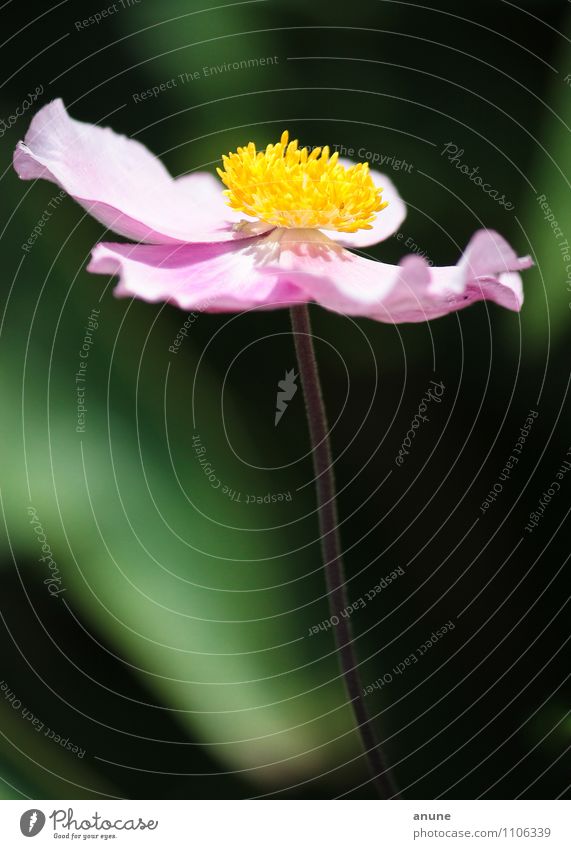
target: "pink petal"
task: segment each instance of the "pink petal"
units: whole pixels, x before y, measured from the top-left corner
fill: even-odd
[[[317,230],[284,230],[280,239],[279,269],[285,279],[305,294],[307,300],[314,301],[331,310],[352,315],[367,315],[388,297],[393,288],[398,285],[402,272],[399,267],[364,259],[345,249]]]
[[[523,289],[519,272],[532,266],[533,262],[529,256],[520,258],[505,240],[494,231],[482,230],[475,233],[458,264],[450,267],[431,267],[422,257],[410,256],[401,260],[401,268],[407,272],[408,278],[392,290],[391,295],[369,316],[378,320],[395,323],[427,321],[464,308],[480,300],[490,300],[510,310],[519,311],[523,303]]]
[[[406,216],[407,212],[406,206],[393,183],[388,177],[375,170],[369,170],[375,186],[383,188],[383,200],[388,202],[388,206],[377,214],[370,230],[359,230],[354,233],[342,233],[334,231],[326,231],[328,236],[342,246],[355,249],[371,246],[385,240],[398,231]],[[355,163],[349,160],[342,159],[338,160],[347,167]]]
[[[225,244],[160,246],[103,243],[95,247],[87,271],[119,275],[120,281],[115,291],[117,296],[135,296],[148,301],[169,301],[186,310],[198,309],[211,312],[240,310],[254,308],[277,308],[313,300],[332,310],[355,315],[369,315],[398,282],[402,272],[399,267],[365,261],[337,245],[317,230],[280,230],[268,235]]]
[[[475,235],[457,267],[432,268],[420,257],[408,256],[398,267],[365,259],[342,248],[317,231],[284,230],[230,244],[163,246],[102,244],[95,247],[88,271],[121,276],[116,292],[119,296],[136,296],[148,301],[170,301],[187,310],[232,311],[254,308],[272,308],[312,301],[337,312],[395,323],[424,321],[461,309],[478,300],[489,299],[512,310],[519,310],[523,299],[518,271],[531,265],[530,258],[519,259],[503,239],[491,231],[481,231]]]
[[[479,300],[488,299],[517,312],[523,303],[523,292],[518,272],[533,265],[530,257],[520,258],[503,238],[493,231],[479,230],[473,237],[457,266],[433,268],[423,258],[412,255],[404,258],[398,267],[366,259],[341,248],[326,237],[320,240],[316,231],[291,231],[281,236],[279,264],[289,283],[297,286],[307,297],[332,310],[351,315],[368,317],[385,322],[398,323],[426,321],[466,307]]]
[[[47,179],[60,186],[105,226],[120,234],[137,240],[156,243],[225,241],[244,238],[242,233],[233,229],[233,225],[246,216],[238,215],[225,204],[222,184],[210,174],[199,173],[173,179],[161,161],[139,142],[116,133],[111,129],[77,121],[69,116],[60,98],[43,107],[34,117],[23,142],[19,142],[14,155],[14,168],[22,179]],[[259,232],[271,230],[270,225],[261,225]]]
[[[120,297],[134,296],[150,302],[168,301],[187,311],[236,312],[253,308],[274,308],[288,306],[307,299],[295,288],[282,279],[278,269],[268,273],[263,264],[275,249],[275,244],[266,244],[264,239],[252,238],[233,243],[181,245],[175,246],[101,243],[94,248],[88,270],[95,273],[119,275],[121,279],[114,293]]]

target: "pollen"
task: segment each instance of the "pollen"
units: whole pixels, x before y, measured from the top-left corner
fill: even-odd
[[[382,198],[382,189],[374,185],[367,163],[360,163],[346,167],[338,161],[338,153],[330,154],[329,147],[318,147],[310,151],[307,147],[299,149],[297,140],[289,142],[289,135],[286,130],[277,144],[269,144],[264,151],[258,151],[253,141],[222,158],[223,169],[216,169],[226,188],[224,194],[230,207],[279,228],[320,228],[350,233],[362,229],[370,229],[377,213],[388,205]]]

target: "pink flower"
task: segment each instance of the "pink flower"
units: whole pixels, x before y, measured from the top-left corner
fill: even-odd
[[[138,297],[150,302],[168,301],[186,310],[227,311],[288,306],[313,301],[333,311],[395,323],[429,320],[486,298],[512,310],[520,310],[524,298],[519,271],[532,266],[531,257],[520,258],[501,236],[485,229],[475,233],[457,266],[432,268],[422,256],[407,256],[396,266],[369,260],[346,249],[368,247],[395,234],[405,217],[406,207],[389,179],[361,164],[342,162],[327,149],[301,150],[284,133],[280,142],[258,153],[252,143],[223,159],[224,169],[218,171],[227,189],[210,173],[196,173],[173,179],[163,164],[140,143],[101,127],[70,119],[61,100],[54,100],[38,112],[14,155],[14,167],[22,179],[44,178],[57,184],[107,227],[137,243],[100,243],[94,248],[88,271],[119,276],[116,295]]]

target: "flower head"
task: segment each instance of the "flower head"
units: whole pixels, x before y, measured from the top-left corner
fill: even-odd
[[[22,179],[44,178],[58,184],[109,229],[136,241],[129,243],[99,243],[94,249],[88,271],[119,276],[117,296],[135,296],[151,302],[165,300],[187,310],[222,311],[283,307],[313,301],[338,312],[394,323],[429,320],[486,298],[512,310],[519,310],[524,299],[519,271],[532,266],[530,257],[519,258],[506,241],[492,230],[477,231],[457,265],[435,268],[419,255],[406,256],[398,266],[372,261],[346,249],[371,246],[397,232],[406,214],[406,207],[389,179],[364,165],[342,161],[326,147],[308,151],[283,133],[280,141],[258,152],[253,142],[224,157],[218,174],[226,188],[212,175],[200,172],[173,179],[161,162],[140,143],[104,128],[70,119],[61,100],[52,101],[38,112],[14,155],[14,167]]]
[[[329,148],[299,149],[297,140],[288,143],[289,134],[285,130],[279,143],[267,146],[264,152],[258,152],[253,142],[222,158],[224,170],[218,168],[217,172],[227,189],[224,193],[230,207],[280,228],[314,229],[321,228],[351,233],[361,229],[370,229],[377,213],[389,204],[381,200],[382,189],[375,185],[366,163],[347,166],[339,162],[337,152],[330,156]]]

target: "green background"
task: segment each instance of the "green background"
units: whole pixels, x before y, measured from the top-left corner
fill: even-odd
[[[74,118],[108,125],[146,143],[175,174],[214,169],[222,153],[250,140],[264,146],[287,129],[304,144],[336,144],[395,156],[413,167],[389,172],[409,207],[402,235],[367,251],[368,256],[396,263],[409,238],[438,265],[452,264],[478,227],[495,228],[537,263],[525,276],[526,301],[521,316],[484,304],[426,325],[389,326],[312,310],[336,466],[350,597],[355,601],[399,565],[406,573],[352,618],[365,685],[391,669],[451,618],[457,627],[416,666],[367,700],[405,795],[411,798],[554,797],[567,792],[569,725],[565,687],[568,628],[565,527],[569,482],[530,536],[522,529],[569,447],[569,301],[565,264],[536,199],[542,193],[569,234],[571,28],[565,2],[407,3],[242,2],[213,6],[186,0],[141,1],[85,28],[75,25],[102,9],[101,3],[68,2],[36,11],[26,3],[3,6],[1,114],[6,119],[38,84],[45,87],[39,105],[61,95]],[[295,363],[287,312],[199,316],[177,356],[167,351],[187,315],[171,307],[113,299],[111,283],[84,271],[89,252],[105,231],[66,197],[28,254],[20,248],[58,190],[51,183],[21,183],[11,169],[11,154],[34,109],[2,137],[1,495],[2,499],[0,679],[43,724],[86,751],[81,759],[35,730],[0,692],[0,795],[7,798],[368,797],[367,773],[337,670],[330,631],[309,637],[309,628],[327,618],[301,392],[274,428],[276,384]],[[405,467],[394,470],[394,458],[430,379],[445,382],[445,398],[419,435]],[[480,505],[500,472],[530,408],[540,411],[519,465],[494,508],[482,517]],[[93,307],[102,310],[88,361],[86,433],[76,434],[75,374],[86,323]],[[67,591],[57,599],[46,593],[44,565],[26,511],[31,503],[39,515]],[[449,141],[516,207],[510,213],[490,199],[441,155]],[[238,503],[210,486],[191,448],[198,433],[219,479],[243,495]],[[278,57],[273,65],[205,76],[203,67],[268,56]],[[132,95],[196,70],[199,77],[138,104]],[[292,502],[247,505],[244,496],[291,491]]]

